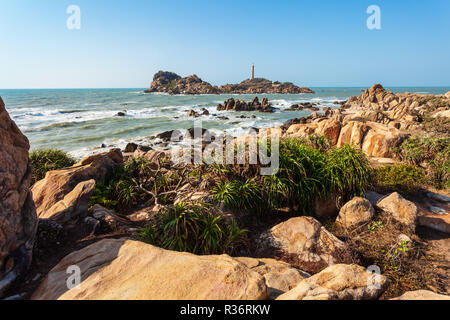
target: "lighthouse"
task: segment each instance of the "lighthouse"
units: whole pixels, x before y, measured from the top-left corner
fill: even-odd
[[[253,80],[255,75],[255,67],[253,63],[252,65],[251,76],[251,80]]]

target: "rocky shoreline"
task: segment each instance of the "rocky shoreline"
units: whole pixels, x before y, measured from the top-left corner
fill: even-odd
[[[160,71],[154,75],[153,81],[149,89],[144,91],[146,93],[167,93],[172,95],[183,94],[189,95],[210,94],[260,94],[264,93],[269,94],[288,94],[311,93],[315,93],[310,89],[304,87],[300,88],[289,82],[273,82],[264,78],[249,79],[245,80],[238,84],[228,84],[220,87],[211,85],[211,84],[200,79],[197,75],[193,75],[183,78],[175,73],[164,71]]]
[[[276,299],[280,300],[405,299],[449,299],[450,198],[448,189],[439,190],[430,186],[406,197],[396,190],[384,192],[366,184],[364,194],[343,201],[345,193],[336,189],[324,199],[316,198],[312,216],[303,216],[296,206],[276,208],[276,214],[258,215],[244,202],[236,209],[227,208],[226,201],[215,202],[221,180],[231,174],[223,168],[189,165],[181,167],[169,162],[167,152],[133,144],[122,151],[117,149],[84,158],[72,167],[48,172],[44,179],[31,186],[31,169],[28,157],[29,142],[7,114],[4,104],[0,98],[0,160],[6,164],[0,174],[0,297],[25,298],[40,300],[116,299],[251,300]],[[396,152],[405,142],[417,136],[449,138],[450,93],[438,97],[407,93],[396,95],[387,91],[380,85],[375,85],[357,97],[352,97],[338,109],[317,111],[314,105],[294,105],[290,109],[308,108],[315,113],[307,117],[291,120],[282,127],[258,130],[259,139],[277,135],[289,141],[311,141],[314,146],[314,155],[327,155],[350,145],[364,153],[373,169],[402,163]],[[175,204],[188,204],[207,203],[211,211],[227,223],[233,221],[252,228],[243,247],[228,255],[183,253],[142,242],[136,233],[155,221]],[[110,185],[121,189],[132,188],[131,199],[124,207],[107,208],[112,200],[99,193],[99,187],[110,183],[118,167],[127,170],[134,159],[145,159],[144,165],[125,172],[136,175],[135,180],[119,180]],[[165,80],[158,76],[154,87],[166,86],[167,93],[197,94],[201,92],[215,93],[217,89],[194,77],[187,81],[173,74],[164,74]],[[404,271],[421,285],[414,286],[409,283],[399,287],[397,274],[386,269],[374,278],[368,268],[375,263],[384,263],[403,262]],[[217,108],[229,110],[270,112],[270,102],[255,99],[248,103],[230,100]],[[80,266],[82,282],[80,291],[66,287],[67,267],[72,265]],[[236,175],[255,179],[251,165],[229,169]],[[384,245],[371,256],[364,256],[365,243]],[[420,165],[430,172],[433,164],[424,160]],[[142,178],[136,185],[122,185],[123,181],[135,181]],[[158,138],[168,140],[173,132],[167,132]],[[347,168],[344,161],[335,170]],[[443,179],[449,179],[448,172],[442,171]],[[235,141],[246,141],[249,137],[238,137]],[[389,251],[379,259],[381,249]],[[134,196],[139,191],[143,196]]]

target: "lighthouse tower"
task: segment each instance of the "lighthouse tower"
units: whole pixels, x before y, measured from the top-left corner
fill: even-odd
[[[251,79],[252,81],[254,79],[255,73],[255,68],[254,64],[252,64]]]

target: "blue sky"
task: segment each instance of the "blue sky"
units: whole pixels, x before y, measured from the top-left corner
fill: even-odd
[[[176,72],[184,76],[195,73],[203,79],[214,84],[221,84],[241,81],[249,77],[251,64],[255,63],[257,76],[309,86],[368,86],[379,82],[386,86],[450,86],[450,0],[413,1],[370,0],[337,1],[193,0],[149,1],[95,0],[0,0],[0,88],[91,88],[148,87],[154,73],[161,69]],[[381,30],[370,30],[366,27],[367,7],[374,4],[381,8]],[[67,7],[73,4],[81,8],[81,30],[67,30]]]

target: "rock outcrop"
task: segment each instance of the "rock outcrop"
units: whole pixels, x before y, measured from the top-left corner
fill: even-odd
[[[353,228],[362,225],[366,224],[371,221],[375,214],[375,211],[369,200],[360,197],[356,197],[342,207],[336,222],[340,225],[346,228]]]
[[[255,97],[253,100],[247,103],[240,99],[235,100],[233,97],[224,102],[224,105],[220,104],[216,107],[218,111],[255,111],[271,113],[275,111],[275,110],[269,102],[267,98],[264,98],[260,103],[258,97]]]
[[[262,255],[268,252],[278,251],[284,257],[290,260],[291,264],[296,266],[305,271],[314,273],[336,263],[344,263],[348,262],[349,256],[349,250],[348,246],[337,238],[323,227],[318,221],[311,217],[300,217],[293,218],[274,227],[260,236],[258,240],[258,252]]]
[[[28,267],[31,262],[33,246],[37,227],[37,220],[35,208],[30,190],[32,168],[29,159],[29,141],[21,132],[17,126],[11,119],[6,109],[3,101],[0,96],[0,299],[5,291]]]
[[[155,74],[149,90],[144,91],[147,93],[151,93],[158,92],[172,94],[186,94],[190,95],[201,94],[260,94],[264,93],[273,94],[284,94],[315,93],[310,89],[304,87],[300,88],[289,82],[282,83],[269,81],[269,80],[260,78],[251,80],[246,80],[238,84],[228,84],[220,87],[214,86],[209,83],[202,80],[196,75],[192,75],[184,78],[172,72],[159,71],[159,72]]]
[[[197,256],[192,254],[168,251],[140,242],[123,239],[116,240],[103,240],[65,257],[56,267],[52,269],[38,289],[31,297],[35,300],[189,300],[253,300],[268,299],[269,291],[262,276],[249,268],[243,263],[226,255],[218,256]],[[67,267],[77,265],[81,271],[81,283],[79,288],[68,290],[67,285],[68,276]]]
[[[346,265],[341,264],[332,266],[313,276],[300,282],[294,289],[278,297],[277,300],[375,300],[389,287],[389,281],[385,276],[372,274],[362,267],[357,265]]]
[[[73,166],[65,169],[48,172],[43,180],[38,181],[32,188],[33,195],[33,199],[36,205],[37,214],[39,218],[46,218],[53,219],[59,222],[65,222],[79,215],[87,212],[87,206],[90,196],[94,190],[95,186],[95,181],[105,182],[115,166],[123,162],[123,157],[120,149],[113,149],[109,152],[95,155],[85,158]]]
[[[188,94],[192,95],[199,94],[217,94],[221,92],[217,87],[210,84],[200,79],[197,75],[193,75],[183,78],[178,75],[174,73],[170,72],[159,71],[154,77],[150,89],[145,91],[147,93],[157,92],[166,93],[173,95],[180,94]]]

